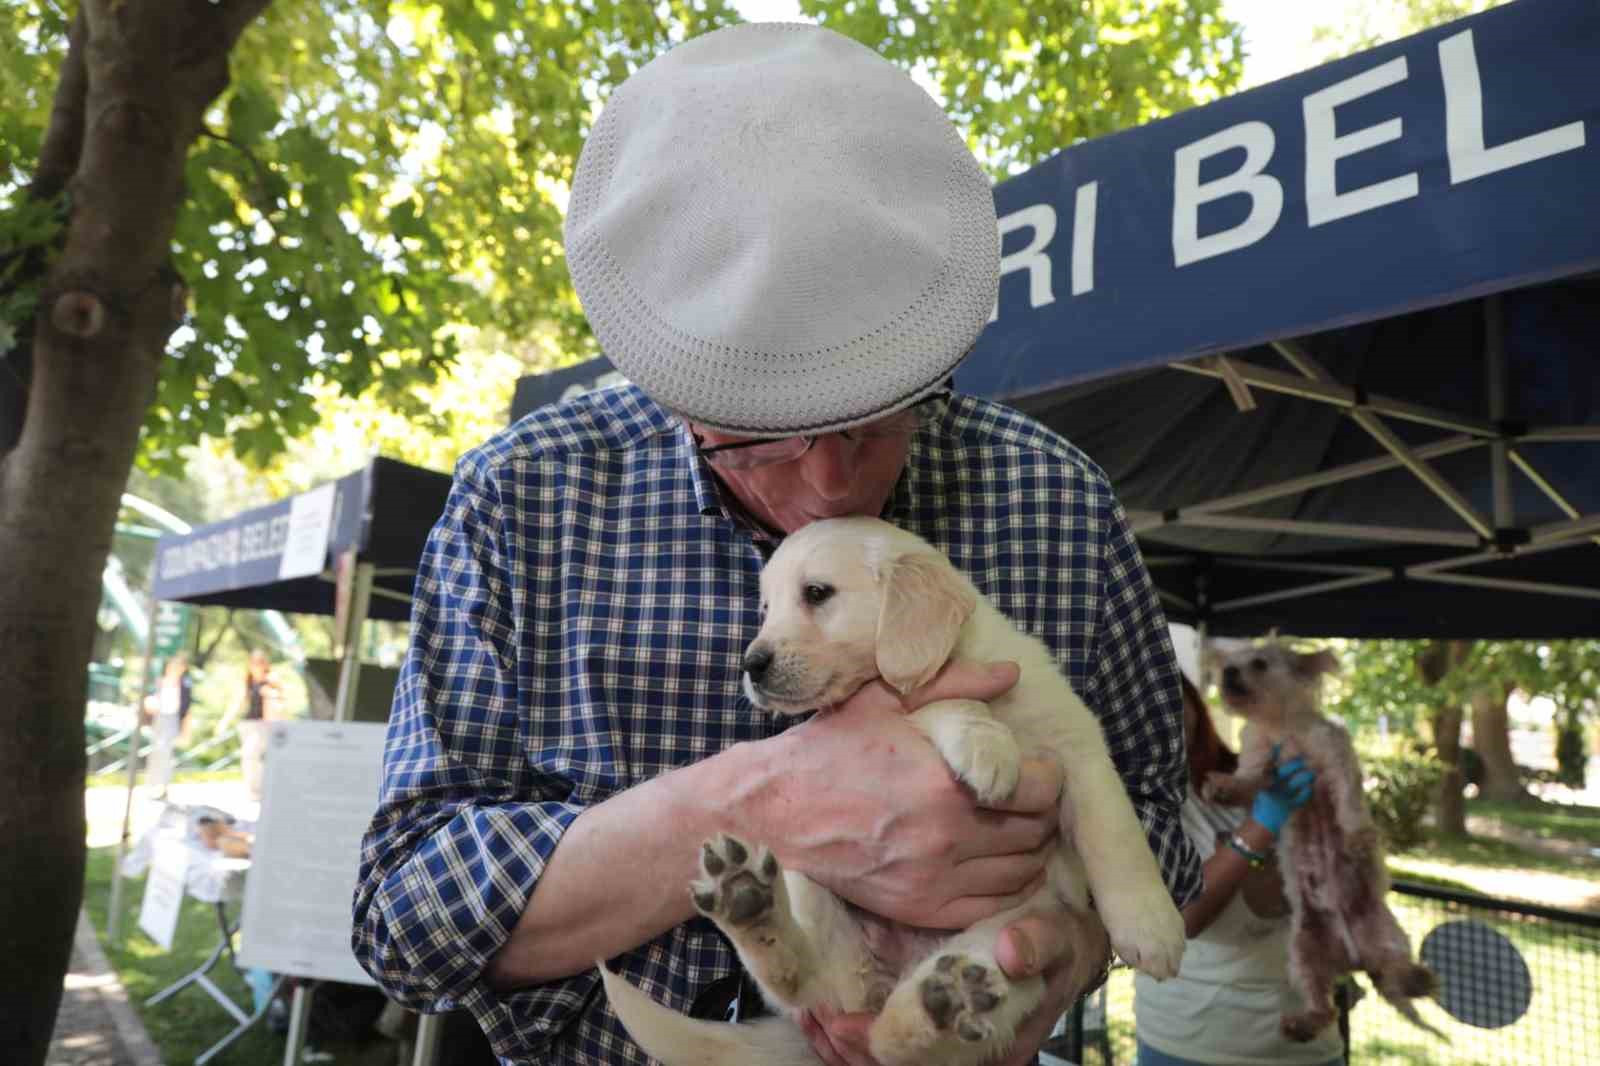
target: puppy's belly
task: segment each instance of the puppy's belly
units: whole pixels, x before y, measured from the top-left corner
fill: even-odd
[[[890,921],[848,904],[848,909],[860,928],[867,951],[887,975],[897,977],[931,954],[953,935],[947,931],[922,929]]]

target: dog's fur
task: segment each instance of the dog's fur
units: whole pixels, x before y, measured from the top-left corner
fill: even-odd
[[[1419,1016],[1410,999],[1431,994],[1437,985],[1433,972],[1412,960],[1410,941],[1385,903],[1388,881],[1379,834],[1363,800],[1362,774],[1348,731],[1320,710],[1321,679],[1338,665],[1330,651],[1298,653],[1274,640],[1257,646],[1238,648],[1217,657],[1223,703],[1246,721],[1237,772],[1208,774],[1203,793],[1215,801],[1243,805],[1273,780],[1275,744],[1283,761],[1298,755],[1316,775],[1311,801],[1291,815],[1283,828],[1278,850],[1285,894],[1291,906],[1290,979],[1303,998],[1304,1008],[1281,1019],[1282,1032],[1292,1040],[1309,1041],[1335,1019],[1333,988],[1339,975],[1364,969],[1381,995],[1417,1026],[1438,1033]]]
[[[783,870],[769,848],[720,836],[701,850],[702,878],[690,887],[695,905],[727,934],[768,1002],[793,1016],[810,1007],[879,1012],[870,1031],[871,1053],[886,1066],[971,1066],[994,1059],[1011,1045],[1018,1024],[1042,1002],[1042,978],[1012,982],[1000,971],[993,952],[1000,930],[1025,914],[1087,908],[1090,895],[1120,957],[1159,979],[1175,975],[1185,944],[1183,922],[1164,884],[1094,715],[1072,692],[1042,643],[1016,630],[937,550],[919,538],[873,518],[816,522],[787,538],[761,575],[763,626],[746,653],[745,689],[755,704],[784,715],[831,707],[879,676],[903,693],[925,683],[949,660],[1019,662],[1022,678],[1013,690],[988,705],[970,700],[940,701],[909,716],[982,802],[1003,799],[1015,788],[1024,751],[1052,752],[1065,766],[1061,844],[1048,865],[1048,883],[1025,904],[948,937],[896,927],[850,907],[802,875]],[[801,1031],[786,1017],[737,1026],[689,1020],[662,1007],[601,965],[610,1001],[630,1033],[648,1053],[672,1066],[809,1066],[817,1061]]]

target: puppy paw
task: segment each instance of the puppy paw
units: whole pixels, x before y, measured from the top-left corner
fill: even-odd
[[[938,958],[931,973],[924,978],[918,991],[919,1003],[936,1030],[953,1032],[964,1043],[978,1043],[992,1040],[996,1030],[989,1017],[1004,1001],[1009,983],[996,967],[953,952]]]
[[[1106,927],[1116,953],[1131,966],[1161,981],[1176,976],[1187,943],[1183,919],[1163,886],[1153,890],[1119,893],[1108,899],[1096,899],[1095,905]]]
[[[750,847],[732,836],[721,834],[703,844],[700,854],[702,877],[691,883],[691,896],[694,906],[704,915],[721,925],[737,928],[756,924],[773,916],[782,885],[778,861],[765,846]]]
[[[1020,778],[1021,752],[1012,733],[1001,724],[988,720],[972,722],[962,735],[963,742],[943,753],[956,776],[971,789],[981,804],[1003,800],[1013,795]]]

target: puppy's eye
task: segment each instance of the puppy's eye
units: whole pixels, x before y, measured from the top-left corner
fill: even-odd
[[[1257,657],[1251,660],[1250,665],[1251,669],[1256,672],[1264,672],[1268,667],[1267,661],[1261,657]]]
[[[818,583],[808,583],[803,590],[803,597],[806,604],[813,607],[820,606],[833,596],[835,590],[832,586]]]

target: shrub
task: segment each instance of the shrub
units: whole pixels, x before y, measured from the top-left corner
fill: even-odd
[[[1581,789],[1585,785],[1587,762],[1587,754],[1582,727],[1572,716],[1558,725],[1555,749],[1555,754],[1558,767],[1556,776],[1560,784]]]
[[[1389,851],[1404,851],[1422,844],[1428,838],[1424,822],[1435,802],[1444,768],[1432,751],[1396,741],[1367,743],[1360,745],[1366,803]]]

